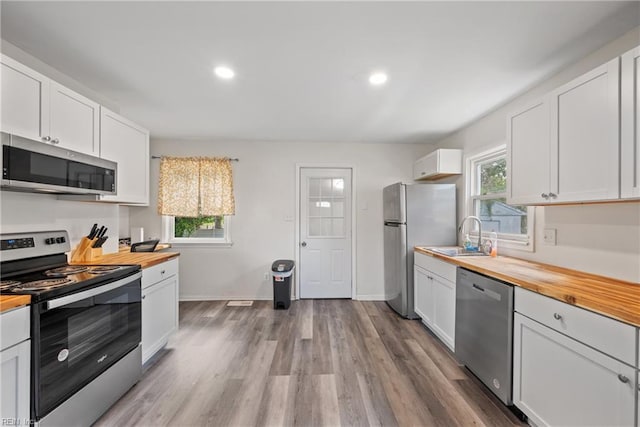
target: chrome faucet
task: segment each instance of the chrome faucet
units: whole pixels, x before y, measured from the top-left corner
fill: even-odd
[[[470,219],[477,221],[478,225],[478,243],[477,245],[478,251],[482,250],[482,227],[480,218],[476,216],[466,216],[462,221],[458,228],[459,233],[462,233],[465,222]]]

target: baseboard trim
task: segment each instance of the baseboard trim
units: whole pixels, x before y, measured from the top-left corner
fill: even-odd
[[[272,297],[267,297],[245,296],[222,296],[200,295],[190,295],[186,296],[180,296],[178,301],[216,301],[239,300],[252,300],[257,301],[268,300],[272,300]]]
[[[215,301],[238,300],[248,300],[263,301],[272,300],[272,297],[268,297],[260,296],[262,297],[248,296],[222,296],[200,295],[189,295],[187,296],[180,296],[178,301]],[[364,301],[386,301],[385,295],[358,295],[355,300]],[[292,296],[292,300],[298,300],[298,298]]]
[[[356,299],[360,301],[385,301],[386,299],[385,295],[358,295],[357,294]]]

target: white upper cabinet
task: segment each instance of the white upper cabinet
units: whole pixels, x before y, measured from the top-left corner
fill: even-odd
[[[2,117],[0,126],[2,131],[41,141],[90,155],[99,155],[99,104],[53,81],[6,56],[2,55],[1,93]]]
[[[614,199],[619,199],[619,57],[551,92],[551,174],[550,201],[559,202],[575,202]]]
[[[507,183],[508,187],[509,203],[516,205],[546,201],[550,186],[549,181],[550,177],[549,168],[549,125],[550,119],[548,98],[544,98],[534,102],[515,112],[508,117],[507,128],[507,135],[509,139],[507,159],[509,163],[507,170],[508,174]]]
[[[100,157],[117,162],[117,196],[101,196],[102,200],[127,204],[148,205],[149,201],[149,131],[107,109],[102,106],[100,120]]]
[[[559,87],[543,98],[509,115],[507,126],[508,148],[509,204],[544,204],[615,200],[620,198],[619,123],[620,112],[619,107],[620,94],[619,57]]]
[[[621,198],[640,198],[640,92],[640,46],[622,55],[621,74]]]
[[[462,150],[456,149],[438,149],[433,152],[417,160],[414,164],[413,174],[414,180],[437,180],[445,177],[462,173]]]
[[[49,123],[49,79],[2,54],[0,77],[1,82],[0,89],[1,110],[0,119],[0,127],[2,131],[37,140],[48,135]]]
[[[88,154],[99,155],[99,105],[85,97],[51,80],[50,85],[50,104],[49,131],[50,137],[59,141],[59,145],[68,149]]]

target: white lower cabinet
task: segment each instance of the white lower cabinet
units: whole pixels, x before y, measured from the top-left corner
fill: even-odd
[[[171,334],[178,329],[178,304],[179,284],[177,264],[179,262],[175,259],[143,270],[142,289],[142,360],[144,364],[157,352],[166,345]]]
[[[2,330],[1,340],[0,365],[1,390],[0,397],[0,417],[5,425],[28,425],[30,417],[30,370],[29,307],[22,307],[3,313],[0,317],[0,326]]]
[[[536,426],[634,426],[637,395],[636,373],[634,368],[535,321],[519,313],[514,314],[514,364],[513,397],[514,405],[524,412]]]
[[[428,327],[453,351],[455,343],[455,311],[456,293],[455,282],[456,266],[420,253],[416,253],[414,269],[414,310],[421,318],[424,324]]]

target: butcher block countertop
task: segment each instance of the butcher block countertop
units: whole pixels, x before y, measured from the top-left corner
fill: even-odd
[[[468,269],[515,285],[564,302],[579,307],[640,327],[640,284],[618,280],[554,266],[527,261],[515,258],[501,256],[494,258],[486,256],[458,257],[451,257],[432,252],[424,247],[415,247],[416,252],[431,256]]]
[[[140,264],[143,269],[159,264],[179,256],[179,252],[120,252],[114,253],[106,254],[90,262],[85,262],[81,264],[90,264],[94,265],[105,264]]]
[[[31,295],[0,295],[0,312],[2,312],[21,306],[30,304],[31,299]]]

